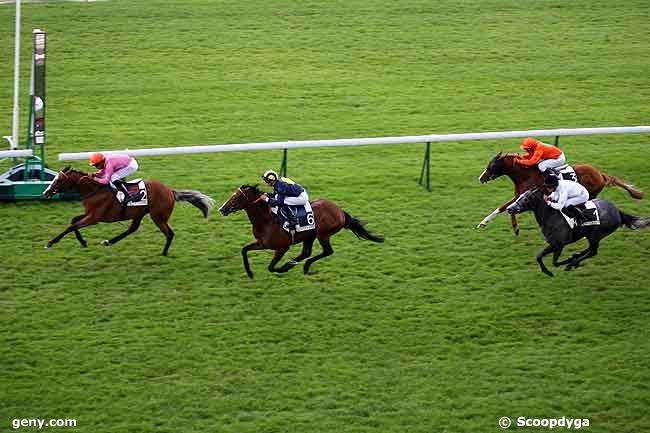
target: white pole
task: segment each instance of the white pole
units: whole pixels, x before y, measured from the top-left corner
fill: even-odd
[[[440,134],[417,136],[387,137],[296,141],[237,144],[213,145],[177,147],[165,148],[143,148],[143,149],[103,151],[107,154],[116,153],[123,153],[133,156],[156,156],[182,154],[190,154],[224,152],[319,147],[378,145],[457,141],[476,140],[492,140],[509,138],[563,136],[593,135],[602,134],[622,134],[643,133],[650,134],[650,126],[582,128],[570,129],[534,130],[472,133]],[[80,152],[78,153],[59,153],[59,161],[88,159],[93,152]]]
[[[14,95],[13,112],[12,135],[10,146],[11,150],[17,149],[19,137],[18,133],[19,115],[19,85],[20,63],[20,34],[21,0],[16,0],[15,35],[15,53],[14,76]]]

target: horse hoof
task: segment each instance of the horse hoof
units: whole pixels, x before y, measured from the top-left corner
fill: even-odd
[[[43,248],[47,249],[51,248],[52,244],[51,243],[47,243],[45,247]]]
[[[514,231],[514,235],[517,236],[519,236],[520,232],[520,230],[521,229],[517,228],[512,231]]]
[[[84,243],[81,243],[82,248],[87,248],[88,246],[87,242],[82,242]]]
[[[253,273],[252,272],[248,272],[250,273],[247,273],[247,276],[250,278],[248,279],[253,279],[254,277]]]
[[[486,228],[486,224],[484,223],[479,223],[476,228],[476,229],[481,230],[485,230]]]
[[[103,240],[101,243],[101,245],[106,246],[110,246],[110,244],[109,240]]]

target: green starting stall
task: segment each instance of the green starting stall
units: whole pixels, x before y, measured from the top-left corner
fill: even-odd
[[[0,175],[0,201],[34,200],[43,199],[42,193],[49,185],[57,173],[47,168],[45,162],[45,125],[46,97],[45,86],[46,46],[46,34],[43,30],[37,29],[33,31],[33,54],[32,58],[28,128],[25,143],[25,153],[32,155],[25,156],[24,162],[16,165],[4,173]],[[57,194],[54,199],[74,199],[78,198],[77,194]],[[14,162],[19,163],[15,157]],[[12,153],[20,153],[19,150]]]

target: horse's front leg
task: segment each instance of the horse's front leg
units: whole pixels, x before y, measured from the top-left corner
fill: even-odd
[[[87,247],[87,243],[83,237],[82,236],[78,229],[74,229],[74,233],[81,246],[85,248]],[[76,223],[78,221],[84,217],[84,215],[79,215],[77,216],[72,218],[71,223],[72,224]]]
[[[539,253],[538,254],[536,258],[542,272],[551,277],[555,276],[550,272],[546,266],[543,261],[543,257],[556,250],[556,246],[552,245],[549,245],[545,248]]]
[[[311,255],[313,244],[316,238],[312,238],[304,241],[303,243],[303,247],[301,252],[298,256],[284,264],[284,265],[276,271],[279,273],[283,273],[288,271],[297,265],[298,263],[307,258]]]
[[[243,247],[241,251],[243,260],[244,267],[247,274],[252,280],[253,274],[250,268],[249,260],[248,259],[247,252],[253,250],[257,250],[264,249],[260,242],[257,240]]]
[[[268,266],[269,273],[270,272],[280,272],[280,269],[276,269],[275,266],[289,249],[289,245],[275,250],[274,256]]]
[[[517,197],[515,197],[509,201],[501,206],[497,208],[491,213],[488,215],[478,224],[477,229],[485,229],[488,223],[495,219],[500,213],[506,211],[507,207],[515,201]],[[511,218],[512,224],[516,234],[518,234],[518,229],[516,217],[514,213]]]
[[[82,228],[96,223],[97,221],[90,215],[84,215],[80,219],[73,223],[62,232],[47,243],[46,248],[50,248],[51,247],[69,233],[75,231],[75,232]]]

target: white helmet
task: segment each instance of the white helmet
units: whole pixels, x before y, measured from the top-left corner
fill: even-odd
[[[263,181],[267,183],[277,181],[279,178],[278,173],[273,170],[267,170],[263,175],[262,177]]]

